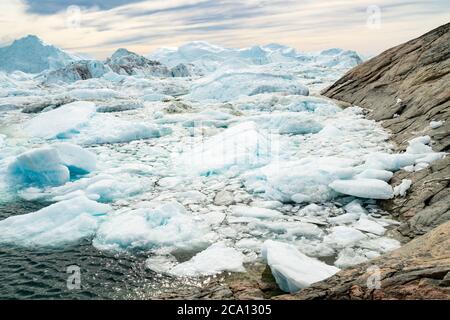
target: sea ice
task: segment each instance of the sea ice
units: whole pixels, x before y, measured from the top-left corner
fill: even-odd
[[[311,258],[298,251],[296,247],[287,243],[277,242],[268,239],[263,245],[262,252],[263,257],[269,266],[276,281],[281,290],[292,293],[296,292],[314,283],[330,277],[340,270],[334,266],[330,266],[313,258]]]
[[[95,104],[91,102],[84,102],[80,101],[67,104],[65,105],[53,110],[41,113],[26,123],[24,127],[25,132],[32,136],[47,139],[62,138],[66,138],[74,134],[78,133],[82,126],[86,124],[96,111]]]
[[[12,216],[4,220],[0,221],[0,243],[24,246],[46,246],[57,247],[84,239],[94,235],[100,222],[110,210],[109,206],[104,204],[100,204],[85,197],[76,197],[76,198],[56,203],[38,211],[31,213],[22,215]]]
[[[332,182],[329,186],[335,191],[340,193],[362,198],[379,199],[391,199],[393,196],[393,191],[391,186],[384,181],[375,179],[360,179],[356,180],[337,180]]]
[[[362,240],[367,239],[366,235],[360,231],[354,228],[346,226],[336,226],[331,228],[330,229],[331,233],[324,237],[324,242],[336,248],[342,248],[351,246],[358,242]]]
[[[296,81],[293,76],[286,74],[265,73],[256,71],[234,71],[215,74],[202,79],[196,84],[192,88],[188,98],[194,100],[216,100],[224,102],[232,100],[242,96],[251,96],[268,92],[272,93],[277,92],[282,92],[288,94],[309,95],[309,89]]]
[[[368,219],[364,217],[361,217],[353,226],[354,228],[358,230],[375,234],[379,236],[382,236],[386,231],[386,229],[382,226],[376,222]]]
[[[223,243],[215,243],[203,251],[200,252],[188,261],[177,265],[170,270],[169,274],[180,276],[186,276],[191,277],[195,276],[214,275],[225,271],[232,272],[244,272],[245,270],[243,263],[245,258],[243,254],[235,249],[228,247]]]
[[[96,162],[95,155],[75,145],[69,144],[55,144],[54,146],[44,147],[28,151],[16,157],[8,166],[8,173],[9,177],[14,183],[22,185],[51,186],[57,186],[68,182],[71,176],[87,173],[96,169]]]
[[[177,202],[168,202],[163,204],[150,204],[145,208],[141,208],[127,211],[110,216],[105,222],[101,224],[93,241],[93,245],[102,250],[110,250],[115,251],[139,249],[151,249],[160,247],[191,248],[196,244],[198,245],[202,243],[202,236],[208,231],[207,227],[199,223],[195,222],[192,216],[188,215],[184,207]]]
[[[232,215],[240,217],[247,217],[263,219],[271,219],[278,218],[283,215],[282,214],[281,212],[275,210],[263,208],[254,207],[242,206],[233,206],[232,209]]]
[[[241,170],[266,164],[270,160],[271,154],[271,147],[269,138],[259,131],[254,122],[245,122],[234,126],[210,138],[200,142],[191,148],[187,148],[181,155],[175,157],[175,161],[184,172],[189,172],[206,175],[223,172],[233,166],[238,166]]]

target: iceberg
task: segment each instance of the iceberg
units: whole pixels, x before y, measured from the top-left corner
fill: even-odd
[[[392,187],[384,181],[375,179],[360,179],[356,180],[337,180],[333,182],[328,186],[337,192],[344,194],[362,198],[379,199],[391,199],[394,195]]]
[[[56,109],[46,112],[40,114],[28,121],[24,126],[25,132],[34,137],[37,137],[45,139],[62,139],[67,138],[74,134],[77,134],[82,127],[87,124],[90,119],[96,111],[95,104],[90,102],[79,101],[64,105]]]
[[[233,248],[228,247],[223,243],[215,243],[203,251],[202,251],[196,255],[190,260],[177,265],[170,270],[169,274],[177,276],[191,277],[213,275],[223,272],[244,272],[245,270],[243,265],[245,257],[242,253]]]
[[[117,251],[130,250],[145,250],[163,247],[182,248],[191,248],[203,243],[202,237],[208,232],[207,226],[195,221],[192,216],[188,215],[184,207],[175,201],[159,204],[148,204],[148,208],[140,208],[119,213],[110,216],[108,220],[101,224],[93,241],[93,245],[101,250]]]
[[[272,155],[270,140],[267,136],[259,131],[254,122],[244,122],[229,128],[222,132],[193,146],[193,148],[186,150],[174,159],[177,164],[182,168],[184,172],[191,172],[199,174],[208,175],[225,171],[233,166],[237,166],[240,170],[260,166],[268,163]]]
[[[266,199],[280,201],[284,203],[294,201],[298,203],[303,202],[320,202],[332,199],[334,195],[333,191],[328,185],[333,181],[337,179],[351,178],[354,174],[354,170],[351,166],[355,163],[353,160],[343,158],[325,157],[310,157],[295,161],[274,162],[266,166],[244,175],[244,182],[248,190],[263,192]]]
[[[241,217],[246,217],[262,219],[269,219],[280,218],[282,215],[282,213],[278,211],[270,209],[264,208],[252,207],[244,206],[238,205],[240,206],[234,206],[233,205],[231,214],[234,216]]]
[[[28,73],[39,73],[48,69],[55,69],[63,66],[71,62],[79,59],[78,57],[71,55],[60,49],[54,46],[46,44],[40,39],[33,35],[28,35],[28,36],[14,41],[10,46],[0,48],[0,69],[8,72],[17,71],[17,70]]]
[[[311,258],[298,251],[297,248],[292,245],[285,243],[268,240],[264,242],[262,249],[262,256],[269,266],[276,281],[281,290],[287,292],[294,293],[315,283],[328,278],[332,276],[340,270],[336,267],[328,265],[313,258]]]
[[[90,172],[95,170],[96,166],[96,158],[94,154],[75,145],[66,143],[62,144],[58,144],[48,147],[44,147],[28,151],[16,157],[8,166],[8,175],[12,184],[43,186],[57,186],[62,185],[69,181],[71,177]]]
[[[346,226],[337,226],[330,228],[330,233],[324,237],[324,243],[325,243],[335,248],[343,248],[352,246],[358,242],[364,240],[368,238],[365,234],[358,230],[354,228]]]
[[[85,145],[100,144],[105,144],[124,143],[136,140],[140,140],[154,138],[158,138],[173,133],[171,128],[148,123],[127,121],[110,118],[98,117],[91,122],[89,126],[82,130],[81,134],[74,139],[81,144]]]
[[[201,79],[197,84],[192,87],[191,92],[188,96],[189,99],[201,101],[202,100],[215,100],[224,102],[233,100],[242,96],[251,96],[264,93],[272,93],[279,92],[296,95],[309,95],[309,89],[296,81],[293,76],[285,74],[273,74],[254,71],[242,72],[231,72],[231,71],[212,75],[205,79]]]
[[[40,210],[32,213],[10,217],[4,220],[0,221],[0,243],[30,247],[36,246],[51,247],[58,247],[79,241],[79,240],[92,237],[95,233],[100,222],[110,210],[109,206],[104,204],[100,204],[85,197],[76,197],[76,198],[56,203]]]

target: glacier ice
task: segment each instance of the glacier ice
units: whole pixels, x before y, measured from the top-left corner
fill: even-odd
[[[9,164],[8,169],[9,178],[13,183],[22,185],[53,186],[61,185],[69,181],[72,176],[88,173],[96,169],[96,158],[94,154],[75,145],[65,143],[61,144],[57,144],[28,151],[19,155]]]
[[[212,75],[207,78],[199,80],[199,82],[193,86],[188,98],[194,100],[206,100],[229,101],[244,96],[251,96],[264,93],[270,93],[281,92],[289,94],[306,95],[310,94],[308,88],[301,84],[296,82],[292,76],[284,74],[265,73],[252,71],[244,72],[243,71],[235,72],[231,71]]]
[[[232,272],[244,272],[245,270],[243,265],[245,257],[242,253],[233,248],[227,246],[223,243],[215,243],[203,251],[202,251],[189,260],[179,264],[170,269],[169,274],[179,276],[191,276],[189,277],[197,276],[214,275],[225,271]]]
[[[254,167],[262,165],[268,162],[271,156],[271,146],[268,137],[263,133],[261,133],[253,122],[245,122],[234,126],[210,138],[195,144],[192,148],[188,148],[182,153],[174,159],[184,171],[206,175],[221,172],[226,170],[233,166],[238,166],[242,169]]]
[[[273,275],[280,289],[286,292],[294,293],[314,283],[330,277],[340,270],[336,267],[328,265],[313,258],[308,257],[299,251],[292,245],[285,243],[268,240],[263,244],[262,255],[265,260],[270,267]]]
[[[375,179],[359,179],[355,180],[335,180],[328,186],[337,192],[344,194],[351,195],[356,197],[376,199],[391,199],[394,195],[392,187],[384,181]]]
[[[0,221],[0,243],[13,245],[28,246],[58,247],[72,243],[87,238],[92,237],[95,233],[100,222],[111,209],[108,205],[100,204],[85,197],[77,197],[72,199],[56,203],[38,211],[22,215],[12,216],[4,220]]]
[[[330,229],[330,233],[324,237],[324,242],[329,245],[336,248],[343,248],[347,247],[352,246],[359,241],[369,238],[365,234],[360,231],[348,226],[336,226],[331,228]]]
[[[403,179],[400,185],[394,187],[394,196],[399,196],[404,197],[412,185],[412,181],[408,179]]]
[[[185,208],[177,202],[173,201],[168,203],[158,204],[148,204],[148,208],[142,208],[131,210],[116,214],[101,224],[93,241],[93,245],[99,249],[115,251],[139,249],[149,249],[161,247],[183,247],[196,244],[199,245],[203,243],[202,237],[208,231],[207,227],[195,221],[192,216],[188,215]]]
[[[280,212],[272,209],[260,208],[256,207],[238,206],[233,206],[232,209],[232,215],[240,217],[247,217],[263,219],[271,219],[279,217],[282,215]]]
[[[95,112],[95,104],[91,102],[80,102],[71,103],[50,111],[39,114],[27,122],[24,126],[25,132],[34,137],[38,137],[46,139],[63,138],[69,137],[70,135],[78,133],[82,126],[86,124]]]
[[[20,70],[27,73],[39,73],[48,69],[55,69],[63,66],[79,58],[53,46],[46,44],[36,36],[30,35],[14,41],[10,46],[2,47],[0,49],[0,69],[9,72]]]
[[[2,123],[0,143],[0,202],[6,194],[28,201],[62,204],[81,199],[95,203],[110,203],[113,209],[98,219],[82,218],[82,223],[74,225],[73,236],[77,238],[81,231],[101,250],[124,251],[144,250],[150,257],[146,264],[158,273],[198,276],[241,269],[242,261],[255,261],[265,240],[279,241],[291,244],[288,257],[276,258],[281,266],[272,268],[277,279],[286,290],[295,290],[313,281],[308,272],[318,262],[311,257],[329,260],[336,258],[335,266],[345,267],[399,247],[398,242],[385,236],[387,228],[396,223],[375,205],[373,199],[396,194],[388,183],[396,170],[420,170],[446,154],[432,151],[430,138],[426,136],[411,140],[405,153],[394,154],[388,140],[389,136],[377,122],[366,119],[363,109],[357,107],[339,108],[333,101],[316,96],[318,92],[360,61],[358,55],[338,48],[315,53],[302,53],[288,47],[274,44],[240,49],[224,48],[197,41],[175,49],[160,50],[148,59],[125,50],[118,50],[108,62],[77,60],[56,70],[48,70],[38,76],[17,72],[0,75],[0,119]],[[178,251],[197,254],[192,260],[179,263]],[[10,189],[4,178],[14,178],[18,188]],[[292,262],[301,269],[287,267]],[[309,257],[301,256],[296,247]],[[210,264],[209,258],[221,263]]]
[[[26,185],[28,184],[41,186],[46,185],[61,185],[69,181],[70,177],[70,172],[67,166],[63,165],[57,150],[49,147],[45,147],[26,152],[20,155],[9,165],[8,169],[9,179],[11,179],[12,183]]]

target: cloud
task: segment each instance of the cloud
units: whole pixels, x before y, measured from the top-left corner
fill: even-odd
[[[132,3],[146,1],[144,0],[24,0],[27,7],[27,11],[31,13],[45,15],[49,15],[64,11],[70,6],[76,5],[77,6],[88,9],[89,8],[96,8],[100,10],[108,10],[117,7],[130,4]]]
[[[241,47],[274,42],[288,45],[304,51],[314,51],[334,47],[339,47],[357,50],[366,54],[374,54],[424,33],[439,25],[450,21],[450,2],[446,0],[431,0],[426,2],[410,0],[337,0],[331,1],[301,0],[121,0],[10,0],[0,2],[0,40],[7,37],[15,38],[28,34],[36,34],[46,41],[70,50],[88,53],[104,59],[120,46],[144,54],[162,46],[178,46],[188,41],[202,40],[226,46]],[[368,28],[367,23],[368,19],[367,6],[377,3],[381,11],[380,29]],[[69,28],[66,22],[71,18],[65,10],[68,6],[74,4],[83,7],[80,17],[79,28]],[[2,30],[9,31],[2,36]]]

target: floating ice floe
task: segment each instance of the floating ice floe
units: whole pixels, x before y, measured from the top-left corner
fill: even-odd
[[[39,114],[25,124],[24,127],[25,132],[32,136],[47,139],[61,138],[66,138],[78,133],[81,128],[87,123],[96,111],[94,102],[84,102],[80,101],[71,103],[50,111]]]
[[[313,258],[308,257],[300,252],[292,245],[285,243],[268,240],[263,244],[262,255],[269,266],[276,281],[281,290],[293,293],[314,283],[330,277],[340,270],[334,266],[330,266]]]
[[[251,96],[264,93],[282,92],[287,94],[308,95],[309,91],[308,88],[296,81],[291,75],[285,74],[266,73],[248,70],[247,72],[239,71],[214,74],[206,78],[199,80],[199,82],[193,86],[188,98],[194,100],[206,100],[229,101],[237,98],[241,96]]]
[[[369,238],[364,233],[351,227],[345,226],[335,226],[330,229],[331,232],[326,236],[324,238],[324,242],[329,245],[335,248],[342,248],[349,247],[355,244],[360,241]]]
[[[188,214],[183,206],[176,202],[169,202],[164,204],[149,204],[147,208],[141,208],[127,211],[110,216],[99,228],[97,233],[93,241],[93,245],[100,249],[117,251],[139,249],[150,249],[164,247],[180,248],[192,246],[203,243],[203,237],[208,232],[208,228],[204,225],[195,221],[192,216]]]
[[[269,164],[269,165],[245,174],[244,179],[246,187],[254,192],[264,193],[265,198],[278,201],[285,202],[295,201],[300,203],[305,202],[325,201],[333,198],[333,191],[328,185],[332,182],[338,179],[350,178],[354,175],[354,171],[351,166],[355,162],[350,159],[330,157],[310,157],[295,161],[289,161]]]
[[[234,126],[210,138],[195,144],[191,149],[188,149],[179,156],[175,156],[174,160],[184,172],[188,172],[206,175],[225,171],[231,167],[235,166],[242,170],[249,168],[260,166],[269,162],[271,155],[271,147],[269,137],[259,131],[254,122],[246,122]]]
[[[69,181],[71,176],[87,173],[96,169],[96,156],[76,145],[66,144],[58,144],[29,151],[18,156],[8,165],[8,176],[12,183],[22,185],[51,186],[56,186],[61,185]]]
[[[0,221],[0,243],[5,244],[17,245],[30,247],[31,246],[57,247],[76,242],[82,239],[92,237],[95,233],[100,222],[111,209],[108,205],[100,204],[85,197],[76,197],[76,198],[56,203],[38,211],[32,213],[10,217],[4,220]]]
[[[216,243],[196,255],[188,261],[179,264],[170,269],[169,274],[179,276],[199,276],[214,275],[225,271],[232,272],[245,272],[245,269],[243,265],[245,257],[242,253],[235,249],[227,246],[223,243]]]
[[[394,196],[392,187],[384,181],[375,179],[359,179],[355,180],[335,180],[328,186],[337,192],[344,194],[362,198],[377,199],[390,199]]]
[[[173,133],[170,128],[149,123],[125,121],[123,120],[113,119],[105,117],[97,117],[90,122],[90,123],[79,135],[74,137],[75,141],[85,145],[101,144],[125,143],[130,141],[154,138],[158,138]]]

